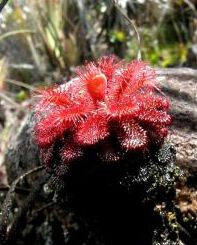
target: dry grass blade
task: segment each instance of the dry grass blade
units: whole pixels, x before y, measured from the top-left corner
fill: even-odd
[[[117,0],[113,0],[113,2],[115,6],[117,9],[121,14],[128,22],[133,28],[136,34],[138,45],[139,50],[138,48],[137,60],[141,60],[142,57],[141,52],[141,41],[140,36],[138,31],[134,20],[130,19],[124,11],[120,7],[116,1]]]
[[[35,31],[30,30],[26,29],[22,29],[20,30],[16,30],[8,32],[5,33],[0,36],[0,41],[11,36],[17,35],[20,34],[35,34]]]
[[[5,79],[4,82],[16,85],[30,90],[33,91],[37,91],[37,89],[30,85],[23,82],[11,79]]]
[[[54,64],[61,68],[63,70],[64,70],[66,65],[65,58],[65,56],[64,58],[66,52],[65,47],[65,43],[64,24],[63,20],[64,20],[63,16],[65,11],[65,2],[61,0],[57,1],[45,1],[41,4],[38,2],[31,2],[32,7],[35,9],[38,14],[36,20],[38,31],[42,38],[43,42],[43,43],[48,54],[50,60],[52,64]]]
[[[0,92],[0,98],[4,100],[10,104],[15,108],[18,109],[22,109],[22,106],[18,104],[12,99],[5,94],[6,93]]]
[[[4,201],[2,207],[1,221],[0,226],[0,240],[1,242],[1,237],[5,236],[5,235],[7,231],[8,222],[10,211],[12,204],[12,196],[15,191],[17,184],[23,179],[27,176],[33,173],[39,172],[40,171],[44,169],[44,167],[42,166],[40,166],[35,168],[31,170],[30,170],[22,175],[18,178],[12,183]]]

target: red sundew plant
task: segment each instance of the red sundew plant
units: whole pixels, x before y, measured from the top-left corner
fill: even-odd
[[[79,68],[76,71],[77,76],[70,82],[60,86],[41,90],[39,94],[39,100],[35,108],[35,113],[37,117],[37,122],[35,128],[35,134],[37,143],[41,150],[43,161],[49,165],[54,145],[60,142],[59,157],[66,164],[83,156],[85,149],[94,148],[98,157],[103,161],[108,162],[118,161],[127,152],[148,150],[151,145],[161,144],[168,133],[168,128],[171,123],[171,117],[167,112],[169,105],[169,100],[162,96],[156,84],[156,76],[154,70],[149,67],[146,62],[138,61],[133,61],[127,64],[113,56],[105,56],[94,62],[90,62]]]

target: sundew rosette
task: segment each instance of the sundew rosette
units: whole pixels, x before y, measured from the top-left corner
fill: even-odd
[[[48,166],[52,164],[54,157],[66,165],[70,164],[75,161],[81,158],[90,150],[99,161],[109,163],[117,162],[123,159],[127,154],[135,151],[145,153],[152,147],[161,145],[168,132],[168,128],[171,123],[171,117],[168,113],[169,103],[168,99],[161,94],[157,84],[155,72],[144,62],[135,60],[127,64],[124,60],[119,60],[113,56],[104,56],[96,61],[87,63],[83,66],[76,69],[76,76],[72,81],[60,86],[41,90],[37,96],[38,101],[35,107],[35,114],[37,118],[35,129],[35,137],[40,150],[43,162]]]

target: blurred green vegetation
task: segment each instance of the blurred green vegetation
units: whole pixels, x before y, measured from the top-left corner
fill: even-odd
[[[139,50],[139,46],[133,26],[127,21],[110,0],[97,0],[93,1],[87,0],[82,1],[64,0],[44,0],[40,1],[28,0],[20,0],[16,1],[10,1],[1,14],[0,35],[0,59],[6,60],[7,64],[6,71],[1,68],[1,73],[6,72],[8,78],[13,79],[36,86],[42,81],[43,84],[49,84],[54,81],[58,82],[65,78],[69,79],[71,73],[74,67],[84,62],[84,60],[93,59],[105,54],[114,53],[120,57],[128,60],[135,59]],[[135,24],[141,38],[141,51],[143,60],[146,60],[153,65],[163,67],[187,66],[196,67],[197,61],[197,55],[194,51],[197,40],[197,4],[195,0],[150,0],[146,1],[142,0],[119,0],[117,2],[122,10]],[[17,89],[17,100],[22,101],[26,95],[24,88]]]

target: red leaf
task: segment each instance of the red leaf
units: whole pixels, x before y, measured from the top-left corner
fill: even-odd
[[[131,100],[127,98],[123,100],[118,102],[114,102],[110,104],[109,103],[108,109],[109,107],[109,116],[112,118],[120,119],[131,118],[139,114],[140,108],[136,102]]]
[[[45,147],[53,143],[58,137],[62,137],[67,129],[68,129],[78,124],[83,120],[82,116],[84,116],[88,108],[84,108],[84,106],[77,106],[73,105],[75,106],[65,109],[59,110],[55,110],[50,114],[38,122],[35,129],[38,143],[41,147]]]
[[[85,145],[91,145],[96,143],[101,140],[102,140],[108,136],[109,134],[108,128],[107,121],[106,117],[98,115],[90,117],[77,128],[75,136],[75,140],[80,144]]]
[[[139,61],[133,61],[124,68],[117,73],[116,78],[119,81],[120,85],[120,92],[119,90],[120,95],[125,96],[130,96],[134,93],[137,93],[141,89],[146,86],[150,86],[152,87],[151,83],[155,76],[154,72],[145,62]]]
[[[148,141],[147,134],[145,130],[136,123],[132,121],[130,122],[126,122],[122,123],[121,127],[121,131],[122,131],[119,135],[119,140],[122,147],[124,149],[127,151],[134,150],[141,150],[146,148]]]
[[[64,146],[61,150],[60,154],[62,159],[65,164],[66,164],[81,157],[83,155],[83,151],[82,150],[78,145],[73,142],[70,142],[68,138],[67,141],[66,141]]]
[[[169,126],[170,125],[172,120],[170,115],[169,115],[164,111],[159,111],[155,110],[151,109],[153,110],[145,110],[140,113],[138,117],[140,121],[148,124],[155,127],[161,125]]]
[[[60,87],[52,87],[54,88],[46,89],[45,89],[38,91],[39,93],[38,97],[40,97],[40,100],[36,106],[36,112],[40,113],[41,112],[47,109],[45,108],[53,105],[66,107],[67,106],[70,104],[70,100],[66,91]]]
[[[56,111],[55,113],[51,114],[45,118],[40,120],[37,124],[35,128],[36,138],[39,146],[42,147],[47,147],[51,145],[58,137],[63,136],[64,132],[71,126],[69,122],[68,121],[64,121],[64,117],[60,114],[60,112],[58,116]]]
[[[124,61],[120,61],[115,57],[117,56],[112,55],[110,56],[105,56],[100,58],[97,62],[98,67],[102,73],[106,76],[107,80],[109,80],[111,81],[113,77],[115,72],[122,66],[123,62]]]
[[[146,110],[156,109],[157,110],[168,110],[169,108],[169,100],[160,96],[156,96],[152,93],[150,94],[142,94],[138,95],[135,97],[138,102],[139,105],[141,109]]]

